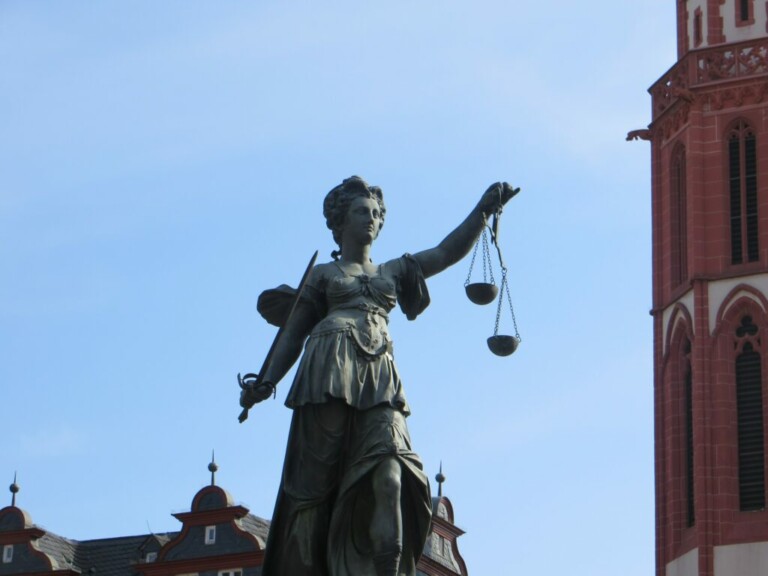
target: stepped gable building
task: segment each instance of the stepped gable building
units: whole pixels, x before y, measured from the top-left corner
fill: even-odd
[[[652,209],[656,534],[656,576],[755,576],[768,574],[768,512],[766,508],[766,403],[768,399],[768,3],[755,0],[676,0],[678,61],[649,89],[652,99],[652,122],[647,129],[630,132],[628,139],[638,138],[651,141],[652,171]]]
[[[173,515],[183,524],[179,532],[76,541],[50,532],[34,524],[28,513],[16,506],[16,494],[20,490],[15,481],[11,486],[12,504],[0,510],[0,576],[260,576],[270,522],[251,514],[247,508],[234,504],[229,494],[215,483],[216,464],[211,463],[212,483],[204,487],[194,496],[190,511]],[[432,530],[417,568],[419,576],[464,576],[468,574],[465,563],[458,550],[457,539],[464,532],[454,525],[452,503],[441,494],[443,477],[439,474],[440,489],[439,496],[433,499],[433,517]]]

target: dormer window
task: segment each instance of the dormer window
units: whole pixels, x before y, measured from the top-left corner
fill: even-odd
[[[214,525],[212,526],[207,526],[205,529],[205,541],[204,539],[205,545],[214,544],[216,540],[216,526]]]
[[[13,558],[13,546],[14,545],[10,544],[3,547],[2,562],[5,564],[11,563]]]
[[[218,576],[242,576],[242,570],[240,569],[229,569],[231,570],[219,571]]]
[[[157,559],[157,552],[147,552],[145,558],[145,562],[148,563],[155,562]]]

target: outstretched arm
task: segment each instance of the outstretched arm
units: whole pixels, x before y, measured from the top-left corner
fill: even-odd
[[[414,258],[418,261],[425,277],[429,277],[441,272],[466,256],[482,231],[485,219],[499,208],[504,206],[509,200],[519,192],[519,188],[515,189],[507,182],[493,184],[487,189],[476,206],[462,223],[442,240],[436,247],[414,254]]]

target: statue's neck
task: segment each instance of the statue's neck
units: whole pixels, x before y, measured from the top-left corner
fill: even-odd
[[[359,264],[362,266],[371,263],[370,253],[372,247],[368,244],[362,245],[356,244],[358,245],[347,246],[343,246],[342,249],[341,261],[349,263],[354,263]]]

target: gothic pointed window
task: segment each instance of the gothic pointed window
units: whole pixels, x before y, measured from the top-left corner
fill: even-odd
[[[760,345],[757,327],[750,316],[744,316],[736,333],[739,352],[735,360],[736,401],[737,407],[738,464],[739,478],[739,506],[741,511],[764,510],[766,502],[765,492],[764,413],[762,387],[761,353],[755,348]]]
[[[690,357],[691,349],[691,342],[686,338],[683,349],[684,355],[682,364],[683,372],[683,400],[684,422],[684,445],[685,463],[684,467],[685,481],[686,513],[686,524],[689,528],[695,524],[694,471],[693,413],[693,381]]]
[[[681,144],[672,152],[671,165],[670,200],[671,270],[671,277],[673,288],[687,280],[687,221],[686,164],[685,149]]]
[[[666,489],[674,492],[675,497],[668,502],[670,535],[676,540],[684,538],[687,530],[696,524],[695,490],[696,482],[694,467],[695,446],[694,435],[694,376],[692,368],[692,334],[688,327],[688,315],[684,314],[674,320],[675,327],[671,335],[669,353],[666,360],[664,379],[668,384],[664,393],[664,402],[669,411],[665,415],[667,434],[670,441],[666,448],[667,452],[665,468],[669,483]]]
[[[728,177],[730,208],[730,224],[731,260],[733,264],[758,261],[759,256],[758,229],[757,172],[757,154],[755,132],[744,122],[739,122],[728,136]]]

